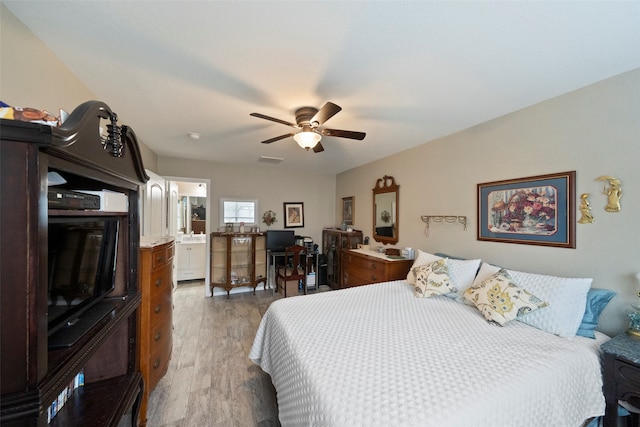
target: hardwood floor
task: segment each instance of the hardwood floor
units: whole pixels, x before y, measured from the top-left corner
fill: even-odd
[[[276,395],[269,376],[248,359],[248,354],[261,318],[271,302],[281,297],[276,293],[273,297],[270,291],[257,290],[255,297],[251,292],[233,295],[228,300],[226,295],[208,298],[204,296],[204,284],[200,282],[178,286],[174,293],[174,317],[173,352],[168,372],[150,394],[147,414],[148,426],[154,427],[231,426],[279,426]]]

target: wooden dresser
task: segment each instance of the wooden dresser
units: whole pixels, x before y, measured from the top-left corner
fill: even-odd
[[[358,249],[354,250],[343,250],[341,255],[342,259],[341,266],[342,287],[346,288],[393,280],[405,279],[413,263],[413,259],[391,259],[382,254],[369,250]]]
[[[152,238],[142,237],[140,245],[140,287],[142,294],[140,330],[140,368],[144,383],[144,391],[140,413],[140,425],[146,425],[146,412],[149,393],[153,390],[159,381],[167,372],[172,350],[172,291],[173,261],[175,246],[173,239],[168,237],[160,237]]]

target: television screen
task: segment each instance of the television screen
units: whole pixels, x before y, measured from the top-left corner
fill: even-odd
[[[266,249],[275,252],[283,252],[288,247],[294,245],[295,240],[294,231],[292,230],[268,230],[266,233]]]
[[[94,304],[114,289],[116,265],[119,221],[116,217],[50,217],[48,228],[48,320],[49,334],[51,334]]]

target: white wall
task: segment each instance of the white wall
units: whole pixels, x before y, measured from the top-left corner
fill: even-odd
[[[264,165],[258,164],[249,167],[204,161],[174,158],[159,156],[158,161],[158,174],[165,176],[175,176],[210,179],[211,208],[207,218],[211,220],[211,230],[216,232],[219,222],[219,197],[259,199],[259,225],[262,231],[270,229],[284,229],[284,202],[302,202],[304,207],[304,228],[292,228],[297,235],[308,236],[320,245],[323,227],[336,226],[334,214],[335,210],[335,175],[293,172],[279,165]],[[277,213],[277,222],[269,227],[261,222],[262,213],[271,210]]]
[[[60,108],[70,113],[79,105],[90,100],[99,100],[105,102],[117,114],[119,105],[106,99],[100,99],[73,74],[49,49],[0,2],[0,100],[12,106],[29,107],[48,111],[58,117]],[[145,167],[152,170],[156,169],[156,154],[146,146],[140,135],[136,135],[139,139],[141,153]],[[120,124],[130,125],[135,130],[135,123],[126,122],[126,118],[121,118]]]
[[[442,252],[464,257],[479,257],[512,269],[573,277],[593,277],[593,287],[615,289],[618,294],[603,314],[601,329],[610,335],[624,330],[628,324],[624,311],[630,302],[639,303],[636,293],[640,286],[633,275],[640,270],[640,215],[640,167],[640,68],[440,139],[338,175],[336,201],[344,197],[355,196],[356,227],[372,235],[372,189],[377,178],[392,174],[400,186],[400,238],[397,247],[412,247],[432,252]],[[476,184],[571,170],[576,170],[576,199],[583,193],[589,193],[595,224],[576,224],[577,249],[570,249],[477,241]],[[605,213],[606,197],[602,193],[603,183],[594,180],[602,175],[610,175],[622,180],[622,212]],[[428,238],[420,215],[467,215],[469,223],[465,232],[460,224],[431,224]],[[341,215],[337,205],[336,218]]]

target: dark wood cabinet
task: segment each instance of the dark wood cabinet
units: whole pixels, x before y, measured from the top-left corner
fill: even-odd
[[[391,259],[385,258],[384,254],[380,254],[367,250],[368,254],[363,250],[344,250],[342,253],[342,287],[352,287],[394,280],[405,279],[413,263],[412,259]]]
[[[606,410],[603,425],[607,427],[618,427],[618,401],[627,402],[636,408],[640,408],[640,338],[623,333],[606,342],[601,346],[603,367],[603,388],[606,404]],[[640,416],[633,413],[629,416],[631,420],[627,425],[638,426],[640,421]]]
[[[48,409],[80,372],[84,372],[84,386],[69,394],[63,407],[51,421],[50,425],[87,425],[116,426],[127,413],[134,424],[143,386],[137,354],[139,305],[141,300],[138,284],[138,248],[139,242],[138,189],[147,179],[133,131],[129,127],[117,125],[117,117],[104,102],[90,101],[76,108],[61,127],[0,119],[0,165],[2,177],[0,184],[0,320],[1,324],[0,347],[1,373],[0,424],[4,426],[47,426]],[[75,343],[61,348],[50,348],[48,311],[50,311],[49,272],[49,225],[52,218],[60,220],[105,217],[114,218],[119,227],[114,252],[117,260],[111,278],[115,288],[80,315],[79,323],[106,308],[104,315],[84,329]],[[62,190],[112,191],[124,195],[128,203],[127,212],[106,212],[70,206],[49,208],[48,191],[53,183],[47,179],[51,172],[64,179],[55,188]],[[109,138],[100,136],[100,126],[110,131]]]
[[[363,235],[361,230],[354,230],[350,232],[335,228],[323,228],[322,247],[322,253],[324,254],[327,265],[327,269],[326,280],[328,285],[335,290],[344,287],[342,283],[341,266],[341,254],[343,250],[358,248],[358,245],[363,243]]]

